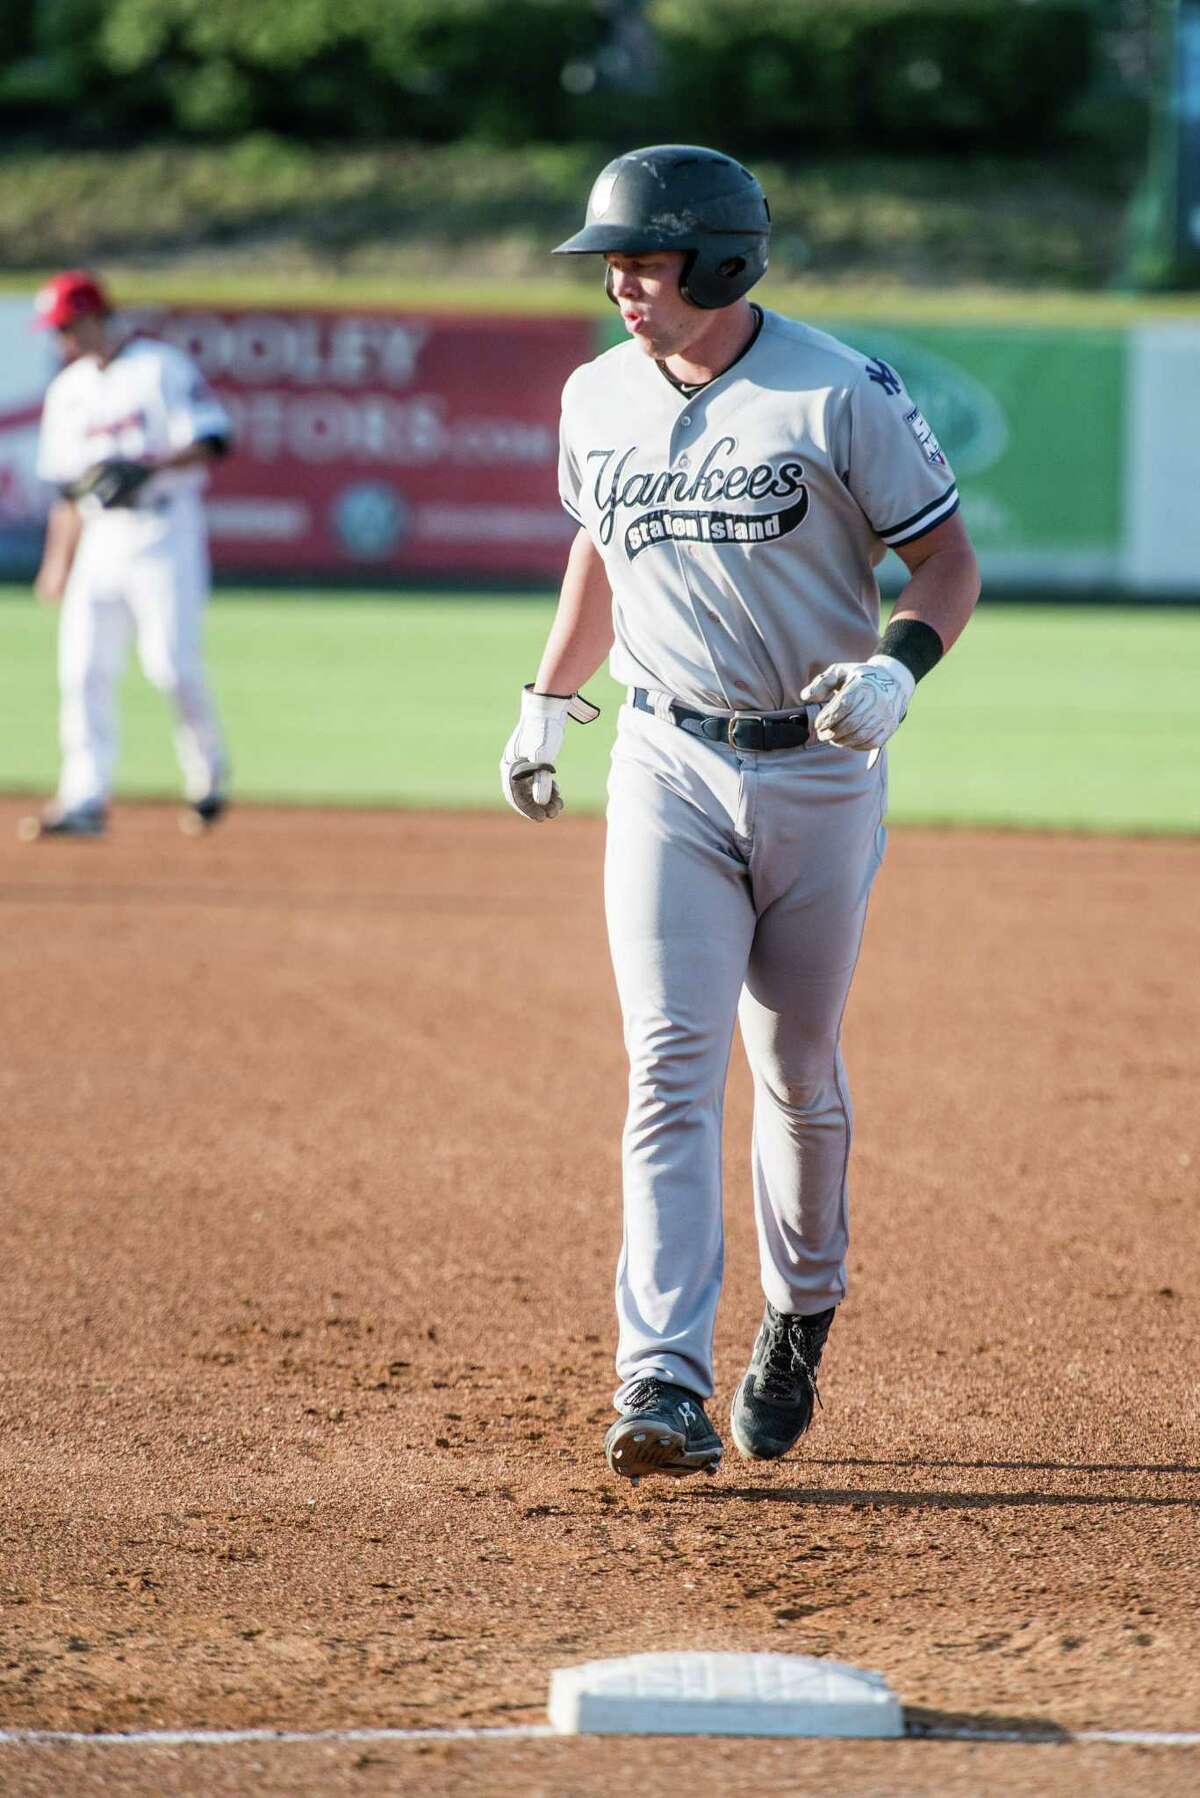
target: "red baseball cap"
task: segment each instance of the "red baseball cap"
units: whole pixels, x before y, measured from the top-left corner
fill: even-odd
[[[56,275],[44,284],[35,297],[33,325],[35,329],[64,329],[82,317],[104,315],[113,310],[108,296],[99,278],[84,270],[71,270]]]

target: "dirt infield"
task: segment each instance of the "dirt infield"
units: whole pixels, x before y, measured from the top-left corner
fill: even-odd
[[[1196,1223],[1200,1041],[1196,915],[1200,844],[896,832],[880,879],[845,1035],[857,1106],[852,1290],[831,1338],[820,1420],[804,1452],[773,1468],[730,1461],[711,1483],[617,1487],[598,1452],[610,1400],[623,1060],[599,908],[600,825],[568,819],[543,832],[509,817],[245,810],[209,841],[185,841],[165,808],[123,808],[107,843],[18,845],[15,801],[0,803],[0,1142],[4,1190],[1,1725],[63,1729],[540,1723],[552,1666],[640,1649],[684,1646],[820,1653],[883,1669],[911,1707],[1072,1728],[1200,1729],[1200,1243]],[[1200,1752],[1046,1746],[514,1742],[167,1750],[0,1748],[0,1785],[26,1793],[108,1790],[121,1755],[121,1791],[526,1793],[795,1791],[800,1769],[821,1789],[878,1793],[1196,1791]],[[759,1314],[747,1175],[748,1081],[738,1059],[728,1111],[729,1272],[718,1337],[720,1419]]]

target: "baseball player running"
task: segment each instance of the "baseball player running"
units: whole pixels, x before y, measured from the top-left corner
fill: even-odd
[[[55,331],[66,361],[46,393],[38,449],[38,474],[58,488],[35,586],[42,601],[61,604],[59,651],[61,774],[56,802],[20,827],[25,838],[103,835],[117,752],[115,687],[134,631],[144,672],[174,708],[176,746],[189,802],[183,825],[197,834],[216,822],[227,805],[225,751],[202,664],[200,625],[210,582],[203,502],[207,464],[230,446],[230,420],[194,365],[175,347],[146,338],[118,336],[108,295],[93,275],[73,270],[49,280],[35,300],[35,326]]]
[[[610,770],[605,890],[609,937],[631,1071],[623,1145],[624,1235],[616,1277],[619,1389],[605,1447],[610,1468],[628,1478],[716,1471],[723,1445],[704,1408],[713,1391],[712,1342],[723,1267],[721,1144],[723,1094],[736,1017],[754,1079],[753,1178],[765,1315],[732,1404],[731,1433],[742,1456],[765,1461],[784,1455],[811,1424],[821,1352],[846,1285],[847,1174],[852,1118],[838,1036],[885,836],[886,744],[904,717],[916,685],[960,635],[978,598],[978,574],[952,474],[934,436],[893,369],[817,330],[753,304],[746,295],[766,270],[770,213],[757,180],[733,160],[706,148],[660,145],[616,158],[591,191],[585,226],[558,251],[600,255],[629,339],[572,374],[562,402],[560,490],[578,526],[547,646],[500,764],[505,796],[527,819],[549,821],[563,808],[554,774],[568,719],[596,715],[578,691],[610,651],[612,673],[628,686]],[[876,566],[890,545],[911,574],[882,639]]]

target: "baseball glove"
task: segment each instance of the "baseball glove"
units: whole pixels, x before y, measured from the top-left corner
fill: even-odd
[[[66,489],[67,497],[77,500],[91,497],[104,509],[132,506],[137,493],[153,471],[148,465],[136,461],[121,459],[111,459],[93,465],[74,483]]]

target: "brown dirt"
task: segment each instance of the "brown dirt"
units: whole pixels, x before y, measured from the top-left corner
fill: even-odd
[[[506,817],[242,811],[211,841],[186,842],[164,808],[123,808],[107,843],[18,845],[13,801],[0,803],[0,1122],[7,1270],[2,1316],[0,1724],[57,1728],[424,1726],[540,1722],[552,1666],[642,1649],[685,1646],[824,1653],[882,1669],[912,1707],[1068,1727],[1200,1728],[1200,1245],[1195,1226],[1200,1009],[1195,918],[1200,844],[895,832],[846,1025],[858,1115],[852,1292],[831,1339],[821,1419],[804,1452],[773,1468],[730,1462],[712,1483],[617,1487],[598,1452],[613,1386],[611,1301],[624,1070],[599,908],[600,825],[567,819],[546,833]],[[149,1792],[666,1793],[819,1789],[871,1793],[1194,1792],[1200,1755],[1184,1750],[1041,1746],[500,1742],[137,1750],[0,1747],[0,1778],[14,1791]],[[729,1273],[719,1332],[719,1418],[759,1312],[746,1167],[747,1081],[736,1066],[729,1109]]]

